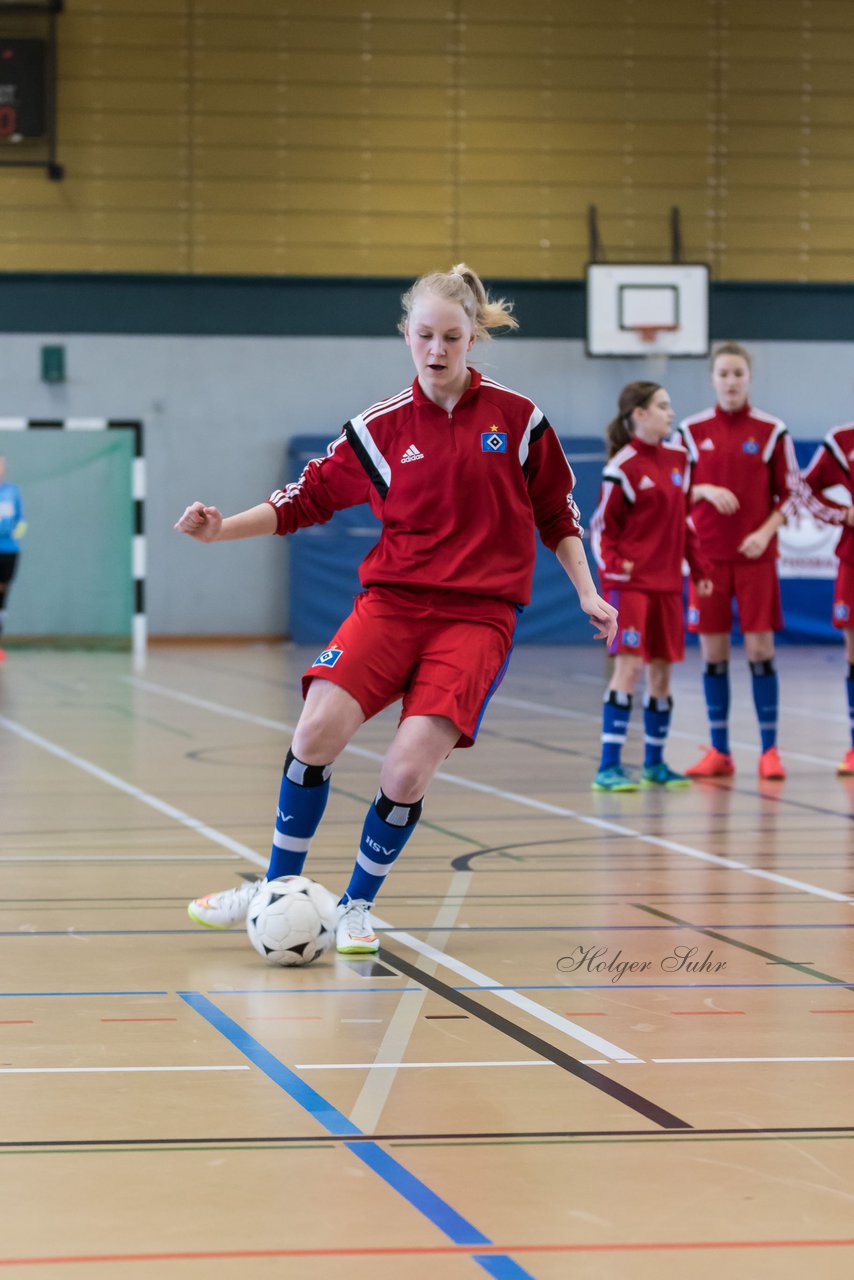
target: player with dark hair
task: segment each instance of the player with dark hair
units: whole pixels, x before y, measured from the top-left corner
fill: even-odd
[[[684,420],[678,427],[693,463],[692,516],[704,552],[712,563],[714,592],[704,599],[692,590],[688,618],[689,629],[699,633],[705,667],[703,680],[712,744],[702,759],[686,771],[690,777],[704,778],[733,775],[735,768],[729,745],[729,662],[735,598],[749,666],[761,741],[759,778],[782,781],[786,775],[777,750],[778,680],[774,664],[774,633],[784,626],[776,567],[777,531],[795,510],[800,490],[800,475],[791,439],[784,423],[750,405],[751,357],[745,348],[737,342],[725,342],[714,348],[711,364],[716,406]]]
[[[647,692],[644,702],[644,761],[641,784],[670,788],[689,785],[689,779],[669,768],[662,757],[674,706],[670,686],[672,664],[684,658],[683,561],[687,557],[698,594],[704,597],[711,593],[711,568],[700,553],[688,512],[691,467],[683,444],[670,440],[674,415],[667,390],[653,381],[637,381],[624,386],[618,401],[618,413],[606,430],[608,451],[599,504],[590,527],[602,592],[619,611],[619,628],[609,650],[615,657],[613,673],[604,699],[601,760],[592,787],[598,791],[635,791],[639,785],[622,766],[621,754],[631,713],[634,689],[642,670],[646,665]]]
[[[854,504],[854,483],[851,472],[851,461],[854,456],[854,422],[831,429],[817,449],[804,475],[804,504],[817,519],[825,523],[843,527],[836,551],[839,563],[835,586],[832,615],[833,626],[843,632],[847,664],[846,690],[852,744],[837,769],[839,776],[854,776]],[[833,500],[825,491],[839,486],[847,492],[849,501],[845,504]]]
[[[3,633],[11,584],[18,567],[20,550],[20,541],[26,531],[26,525],[24,521],[20,490],[17,485],[5,480],[6,468],[5,457],[0,456],[0,638]],[[6,658],[5,650],[0,647],[0,662]]]
[[[420,818],[424,793],[437,768],[455,746],[472,746],[487,703],[506,671],[518,612],[529,601],[537,534],[556,554],[600,637],[611,640],[616,630],[616,611],[597,595],[582,545],[578,511],[572,498],[573,475],[550,423],[530,399],[485,377],[466,363],[471,347],[493,329],[517,326],[507,302],[490,299],[477,275],[463,264],[419,279],[403,297],[402,330],[417,371],[412,385],[350,419],[323,459],[311,460],[297,482],[275,492],[267,502],[225,520],[216,508],[197,502],[188,507],[175,527],[204,542],[292,532],[330,519],[337,510],[367,502],[383,524],[380,539],[359,568],[363,589],[352,612],[303,676],[304,707],[284,767],[267,879],[301,874],[312,838],[323,815],[333,763],[363,722],[402,697],[402,718],[381,768],[378,793],[366,816],[353,874],[340,902],[336,946],[344,953],[375,952],[379,945],[370,923],[370,906]],[[222,929],[243,920],[256,886],[244,885],[192,901],[188,909],[195,922]]]

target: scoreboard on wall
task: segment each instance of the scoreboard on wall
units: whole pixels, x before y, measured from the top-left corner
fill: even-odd
[[[0,138],[12,143],[24,138],[40,138],[47,132],[47,114],[45,108],[45,84],[46,42],[38,39],[5,39],[0,36]]]

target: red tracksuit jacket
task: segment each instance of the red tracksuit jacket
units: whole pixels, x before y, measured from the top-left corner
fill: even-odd
[[[849,495],[849,505],[854,491],[851,469],[854,458],[854,422],[831,429],[817,449],[803,477],[805,487],[804,500],[807,509],[818,519],[828,524],[845,525],[835,551],[840,561],[854,566],[854,528],[844,524],[847,507],[823,496],[824,490],[840,485],[846,489]]]
[[[691,475],[688,454],[682,443],[666,441],[656,447],[635,438],[614,455],[604,467],[600,501],[591,523],[591,538],[603,590],[630,589],[660,592],[682,592],[683,560],[687,557],[693,579],[708,578],[712,570],[699,549],[695,530],[689,519],[687,506]],[[628,572],[623,561],[631,561],[634,567]]]
[[[800,474],[790,436],[783,422],[746,404],[740,411],[729,412],[717,406],[683,421],[678,428],[693,464],[693,485],[709,483],[729,488],[739,500],[739,510],[731,515],[722,515],[707,501],[698,502],[692,509],[692,516],[704,553],[713,561],[743,561],[738,548],[745,536],[759,527],[776,508],[785,518],[794,513],[800,490]],[[776,559],[777,540],[775,536],[755,562]]]
[[[362,586],[382,585],[420,589],[437,589],[497,598],[520,604],[529,603],[535,555],[535,528],[552,551],[565,536],[581,536],[578,510],[572,497],[573,475],[553,428],[531,400],[471,370],[471,384],[450,413],[426,397],[417,380],[399,394],[374,405],[349,421],[323,458],[310,461],[298,481],[274,492],[269,500],[276,512],[280,535],[329,520],[337,510],[367,502],[382,524],[381,537],[359,566]]]

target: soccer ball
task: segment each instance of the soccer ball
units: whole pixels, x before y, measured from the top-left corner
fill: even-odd
[[[283,966],[304,966],[316,960],[331,944],[336,929],[336,901],[333,895],[318,883],[304,876],[289,876],[267,881],[251,900],[246,918],[247,933],[255,950],[271,964]]]

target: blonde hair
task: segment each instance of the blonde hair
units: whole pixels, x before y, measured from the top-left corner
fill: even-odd
[[[738,356],[745,360],[749,370],[752,372],[752,359],[747,349],[740,342],[729,340],[718,343],[712,350],[710,362],[710,366],[713,371],[716,360],[720,357],[727,355]]]
[[[435,272],[419,277],[401,298],[404,313],[398,325],[401,334],[405,331],[413,305],[418,297],[427,292],[460,304],[472,324],[476,338],[491,339],[491,330],[500,328],[515,329],[519,327],[516,318],[512,315],[513,303],[504,299],[492,299],[477,274],[463,262],[455,265],[447,272]]]

